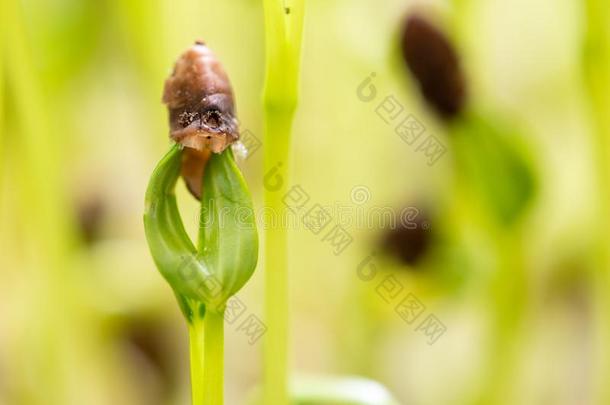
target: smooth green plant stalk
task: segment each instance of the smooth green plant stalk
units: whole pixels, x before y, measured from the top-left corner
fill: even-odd
[[[265,230],[265,311],[268,330],[265,337],[264,356],[264,393],[265,403],[280,405],[288,403],[287,391],[288,343],[288,293],[287,230],[280,226],[274,226],[268,225]],[[265,188],[265,205],[281,219],[285,213],[285,208],[281,200],[282,192],[270,190]],[[269,134],[289,134],[290,129],[289,118],[276,116],[267,118]],[[283,160],[275,164],[283,164],[283,169],[288,170],[287,147],[283,149],[277,149],[271,153],[266,153],[265,167],[272,166],[269,160],[279,156],[284,156]],[[271,130],[272,124],[281,124]],[[283,118],[282,122],[276,118]],[[268,141],[265,145],[271,145]]]
[[[606,380],[610,372],[610,351],[607,346],[610,339],[610,260],[610,248],[607,243],[610,239],[610,95],[607,91],[610,87],[610,4],[605,0],[586,0],[585,5],[585,28],[583,58],[583,74],[590,103],[591,115],[593,122],[596,157],[599,204],[597,221],[599,226],[593,279],[596,303],[595,320],[595,354],[596,368],[594,386],[594,403],[601,404],[610,403],[610,389]]]
[[[281,180],[273,187],[266,184],[264,193],[265,205],[281,219],[286,211],[281,199],[288,181],[289,166],[290,136],[294,114],[297,105],[301,44],[304,14],[304,0],[263,0],[265,16],[266,58],[266,72],[263,96],[265,127],[264,141],[265,149],[265,173],[269,173],[275,168],[281,170]],[[283,405],[288,403],[287,369],[288,365],[288,303],[287,230],[280,226],[271,226],[267,224],[265,231],[265,311],[268,330],[266,336],[264,351],[264,403],[271,405]]]
[[[204,321],[205,334],[204,347],[204,381],[203,392],[204,398],[203,405],[223,405],[223,399],[224,351],[224,312],[209,311],[205,314]]]
[[[192,396],[193,405],[223,405],[224,343],[224,312],[206,311],[203,315],[195,313],[189,323],[190,353]],[[198,307],[203,304],[191,304],[191,308]]]
[[[193,321],[200,324],[196,327],[200,330],[199,345],[203,340],[203,352],[200,353],[199,363],[201,364],[203,373],[203,379],[193,379],[193,387],[200,386],[201,394],[201,402],[194,402],[194,405],[222,405],[224,400],[223,391],[224,387],[223,383],[224,367],[224,309],[214,309],[208,308],[202,318]],[[204,251],[206,242],[205,232],[205,228],[201,226],[199,236],[198,246],[199,251]],[[204,199],[201,206],[202,210],[205,209],[206,200]]]
[[[199,317],[193,317],[192,321],[189,324],[190,354],[191,379],[192,395],[192,405],[203,404],[204,398],[203,388],[204,372],[204,321]]]

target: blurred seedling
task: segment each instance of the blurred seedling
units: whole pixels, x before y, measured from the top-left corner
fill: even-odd
[[[495,270],[486,285],[485,300],[493,303],[490,314],[492,342],[484,369],[495,371],[487,375],[480,398],[483,403],[497,403],[509,385],[511,380],[508,374],[516,360],[515,342],[523,317],[528,288],[527,273],[522,259],[523,251],[524,219],[535,198],[537,189],[537,177],[529,147],[515,126],[480,107],[468,92],[467,82],[458,53],[447,35],[424,14],[412,12],[403,22],[400,43],[402,58],[420,90],[426,104],[446,126],[454,156],[454,200],[451,204],[457,226],[468,227],[476,226],[492,252],[492,257],[496,257]]]

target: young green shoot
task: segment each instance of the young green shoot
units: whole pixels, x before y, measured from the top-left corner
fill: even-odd
[[[263,96],[265,126],[264,143],[265,147],[264,172],[268,173],[275,167],[281,167],[283,180],[277,187],[265,187],[264,198],[266,207],[282,217],[285,207],[281,201],[282,191],[286,185],[290,168],[289,162],[290,138],[294,114],[297,107],[301,44],[304,14],[304,0],[264,0],[266,48],[266,72]],[[288,295],[287,230],[281,227],[265,227],[265,314],[268,328],[264,350],[264,404],[283,405],[288,404],[287,372],[288,362]]]
[[[224,310],[227,300],[243,287],[255,270],[258,252],[258,240],[251,198],[243,178],[236,165],[230,148],[219,154],[213,154],[208,162],[203,180],[201,203],[201,215],[198,248],[192,243],[185,230],[179,214],[174,191],[182,164],[183,147],[175,144],[160,162],[151,177],[146,196],[146,206],[144,222],[148,244],[157,268],[172,288],[188,323],[190,336],[192,392],[194,405],[223,405],[223,330]]]

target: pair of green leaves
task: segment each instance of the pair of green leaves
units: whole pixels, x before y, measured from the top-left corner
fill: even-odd
[[[145,234],[156,266],[175,292],[187,319],[192,316],[192,306],[184,304],[192,302],[202,303],[206,310],[222,311],[228,299],[246,283],[255,269],[258,255],[258,238],[251,196],[229,148],[220,154],[212,154],[205,171],[201,201],[201,213],[199,235],[199,248],[195,247],[185,230],[178,209],[174,190],[180,174],[182,159],[182,146],[174,145],[158,164],[151,177],[146,195],[146,207],[144,216]]]

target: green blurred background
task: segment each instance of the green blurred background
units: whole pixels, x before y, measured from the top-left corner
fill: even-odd
[[[294,129],[292,183],[308,193],[307,209],[319,203],[353,240],[339,255],[325,239],[304,227],[300,216],[290,225],[291,367],[296,373],[365,376],[385,384],[402,404],[504,403],[509,404],[604,404],[603,382],[609,378],[605,345],[608,326],[607,194],[608,85],[608,4],[591,0],[468,0],[454,1],[362,0],[307,0],[302,65],[301,96]],[[164,80],[178,55],[197,38],[204,39],[222,61],[233,83],[241,129],[254,141],[263,140],[261,94],[264,71],[263,5],[257,0],[2,0],[0,64],[0,404],[189,404],[188,336],[173,294],[155,268],[146,245],[142,222],[144,191],[154,166],[169,147],[167,114],[160,100]],[[514,221],[497,225],[479,206],[487,191],[464,192],[472,178],[461,170],[474,159],[477,172],[499,170],[491,183],[504,184],[514,177],[486,154],[460,158],[458,132],[476,129],[446,125],[427,107],[398,52],[402,19],[414,7],[425,11],[453,39],[468,82],[469,110],[506,135],[531,168],[536,191]],[[243,404],[260,383],[262,338],[253,343],[237,322],[226,326],[226,403]],[[375,110],[390,94],[447,149],[432,166],[422,151],[404,142]],[[262,145],[240,163],[264,228]],[[263,256],[254,277],[238,295],[250,313],[263,321]],[[407,206],[422,233],[413,234],[408,226],[395,240],[379,212],[403,213]],[[199,207],[180,183],[178,193],[185,225],[195,235]],[[426,308],[416,320],[405,322],[396,307],[410,293]],[[358,96],[358,87],[372,74],[377,97],[369,103]],[[431,338],[420,326],[430,314],[443,324],[443,334]],[[376,270],[373,280],[363,280],[362,267]],[[413,261],[399,253],[416,245]]]

